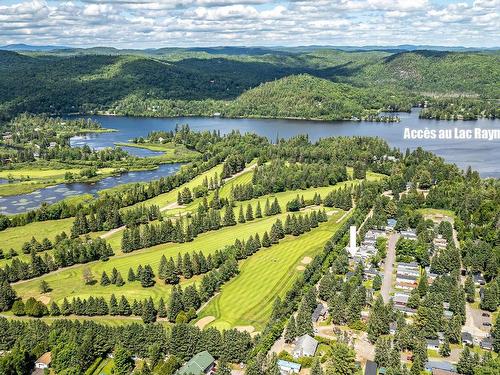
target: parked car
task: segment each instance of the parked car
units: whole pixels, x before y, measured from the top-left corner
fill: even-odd
[[[482,325],[484,326],[488,326],[488,327],[492,326],[492,324],[488,322],[483,322]]]
[[[485,312],[486,313],[482,313],[482,316],[485,317],[490,317],[490,314]]]

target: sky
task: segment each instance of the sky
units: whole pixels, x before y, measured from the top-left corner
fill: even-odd
[[[0,0],[0,45],[22,43],[36,45],[53,45],[77,47],[106,46],[121,48],[141,48],[216,46],[273,46],[342,45],[346,46],[420,44],[445,46],[500,47],[500,0],[287,0],[71,0]]]

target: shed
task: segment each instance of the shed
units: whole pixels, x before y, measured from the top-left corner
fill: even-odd
[[[462,343],[466,345],[472,346],[473,344],[473,338],[471,333],[467,332],[462,332],[461,337]]]
[[[301,369],[301,365],[297,363],[287,361],[283,360],[279,360],[278,359],[277,364],[282,374],[286,374],[299,373]]]
[[[368,360],[367,359],[364,375],[377,375],[377,365],[374,361]]]

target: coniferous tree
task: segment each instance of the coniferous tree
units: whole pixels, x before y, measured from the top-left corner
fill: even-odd
[[[226,207],[223,220],[224,226],[232,226],[236,225],[236,221],[234,215],[233,209],[231,205],[232,204],[227,204]]]
[[[439,349],[439,353],[442,357],[446,357],[450,356],[451,352],[449,340],[447,336],[446,335],[443,343],[440,347]]]
[[[247,205],[245,217],[246,221],[250,221],[254,220],[253,210],[251,205],[250,203]]]
[[[59,316],[61,315],[61,311],[60,311],[59,307],[55,301],[52,301],[49,310],[49,312],[51,316]]]
[[[128,280],[130,282],[136,281],[136,276],[132,268],[130,266],[128,273],[127,281]]]
[[[245,217],[243,213],[243,210],[242,205],[240,205],[238,217],[238,223],[244,223],[246,222]]]
[[[152,323],[156,321],[157,313],[155,309],[153,301],[151,297],[145,301],[143,305],[142,319],[144,323]]]
[[[266,248],[271,246],[271,241],[267,232],[266,230],[263,235],[261,243],[263,247],[267,247]]]
[[[301,336],[306,334],[313,335],[312,314],[308,306],[304,303],[302,303],[298,311],[296,323],[296,332],[297,336]]]
[[[320,360],[317,358],[316,357],[313,361],[311,369],[310,375],[323,375],[323,371],[322,369]]]
[[[134,362],[132,358],[131,353],[126,349],[120,345],[116,347],[114,354],[114,361],[113,374],[120,375],[129,375],[132,371],[134,366]]]
[[[104,270],[101,277],[100,285],[102,286],[106,286],[110,285],[110,280],[106,272]]]
[[[469,274],[466,279],[464,285],[465,290],[467,298],[467,302],[472,303],[474,302],[475,298],[475,287],[474,282],[471,276]]]
[[[150,265],[146,265],[141,273],[140,278],[141,283],[142,287],[146,288],[151,287],[155,284],[154,275],[154,274]]]
[[[132,310],[128,301],[124,295],[122,295],[120,299],[120,301],[118,305],[118,311],[120,315],[125,316],[129,316],[132,314]]]
[[[262,218],[262,210],[261,208],[260,201],[258,201],[255,214],[255,218]]]
[[[160,298],[158,306],[158,317],[163,318],[167,317],[167,311],[163,298]]]
[[[293,315],[292,315],[287,324],[284,337],[286,342],[289,343],[293,342],[297,336],[297,331],[295,319]]]
[[[118,315],[119,312],[118,307],[118,303],[115,295],[113,293],[110,298],[109,307],[109,314],[113,316]]]
[[[117,277],[116,275],[115,285],[119,287],[123,286],[125,283],[122,277],[121,273],[118,272]]]

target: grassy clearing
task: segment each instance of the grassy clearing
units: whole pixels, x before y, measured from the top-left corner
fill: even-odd
[[[200,153],[196,151],[190,150],[183,145],[179,144],[170,143],[160,144],[147,144],[125,143],[115,143],[116,146],[139,148],[146,149],[152,151],[161,152],[164,154],[150,157],[148,158],[153,159],[159,160],[165,163],[181,162],[185,162],[190,161],[200,155]]]
[[[78,177],[80,176],[81,168],[49,169],[27,168],[21,168],[23,169],[7,170],[0,171],[0,179],[7,179],[13,182],[0,185],[0,196],[9,196],[30,193],[34,191],[45,187],[63,183],[67,183],[80,181]],[[116,168],[102,168],[97,171],[97,176],[91,179],[92,181],[100,179],[111,175],[115,172]],[[76,181],[69,181],[64,178],[67,171],[70,172],[76,177]],[[89,180],[83,178],[81,181],[87,181]]]
[[[422,209],[418,209],[417,212],[418,212],[425,216],[446,216],[451,217],[452,219],[456,219],[456,215],[453,211],[449,210],[441,209],[428,208],[424,208]]]
[[[336,222],[344,212],[340,210],[335,215],[331,216],[328,222],[313,230],[297,238],[290,236],[278,244],[268,249],[263,249],[242,263],[240,275],[222,287],[221,291],[207,306],[202,312],[200,317],[213,316],[217,319],[209,325],[224,329],[237,326],[252,326],[258,330],[262,328],[270,315],[275,298],[284,295],[301,272],[297,267],[302,265],[304,257],[312,257],[322,250],[325,243],[342,224]]]
[[[139,264],[145,265],[150,264],[156,274],[162,255],[176,257],[178,253],[183,254],[187,252],[202,251],[206,256],[227,245],[233,244],[236,238],[245,239],[256,233],[262,234],[272,226],[278,216],[271,216],[243,224],[200,235],[193,242],[180,244],[164,244],[130,253],[113,257],[107,262],[96,262],[86,265],[79,265],[52,273],[42,277],[51,287],[52,291],[44,295],[59,303],[66,297],[70,298],[75,297],[87,298],[91,296],[103,296],[108,299],[112,293],[126,295],[130,300],[151,297],[157,302],[161,296],[165,299],[169,296],[172,287],[159,280],[153,288],[142,288],[139,282],[128,282],[122,287],[111,286],[103,287],[98,284],[92,286],[84,285],[82,277],[82,270],[86,267],[90,267],[96,279],[99,280],[102,272],[106,271],[109,276],[114,266],[122,275],[126,281],[129,267],[135,270]],[[39,287],[41,279],[35,279],[14,285],[16,292],[24,299],[31,297],[40,298]],[[184,282],[185,286],[196,281],[196,278]],[[287,215],[283,214],[279,217],[283,218]]]
[[[69,235],[74,218],[65,219],[31,223],[21,227],[8,228],[4,231],[0,231],[0,247],[6,252],[12,248],[19,253],[18,258],[22,260],[29,260],[30,256],[22,253],[21,248],[23,244],[34,236],[40,243],[46,236],[50,241],[54,240],[55,236],[64,231]],[[0,264],[2,267],[7,263],[11,263],[11,260],[1,259]]]

